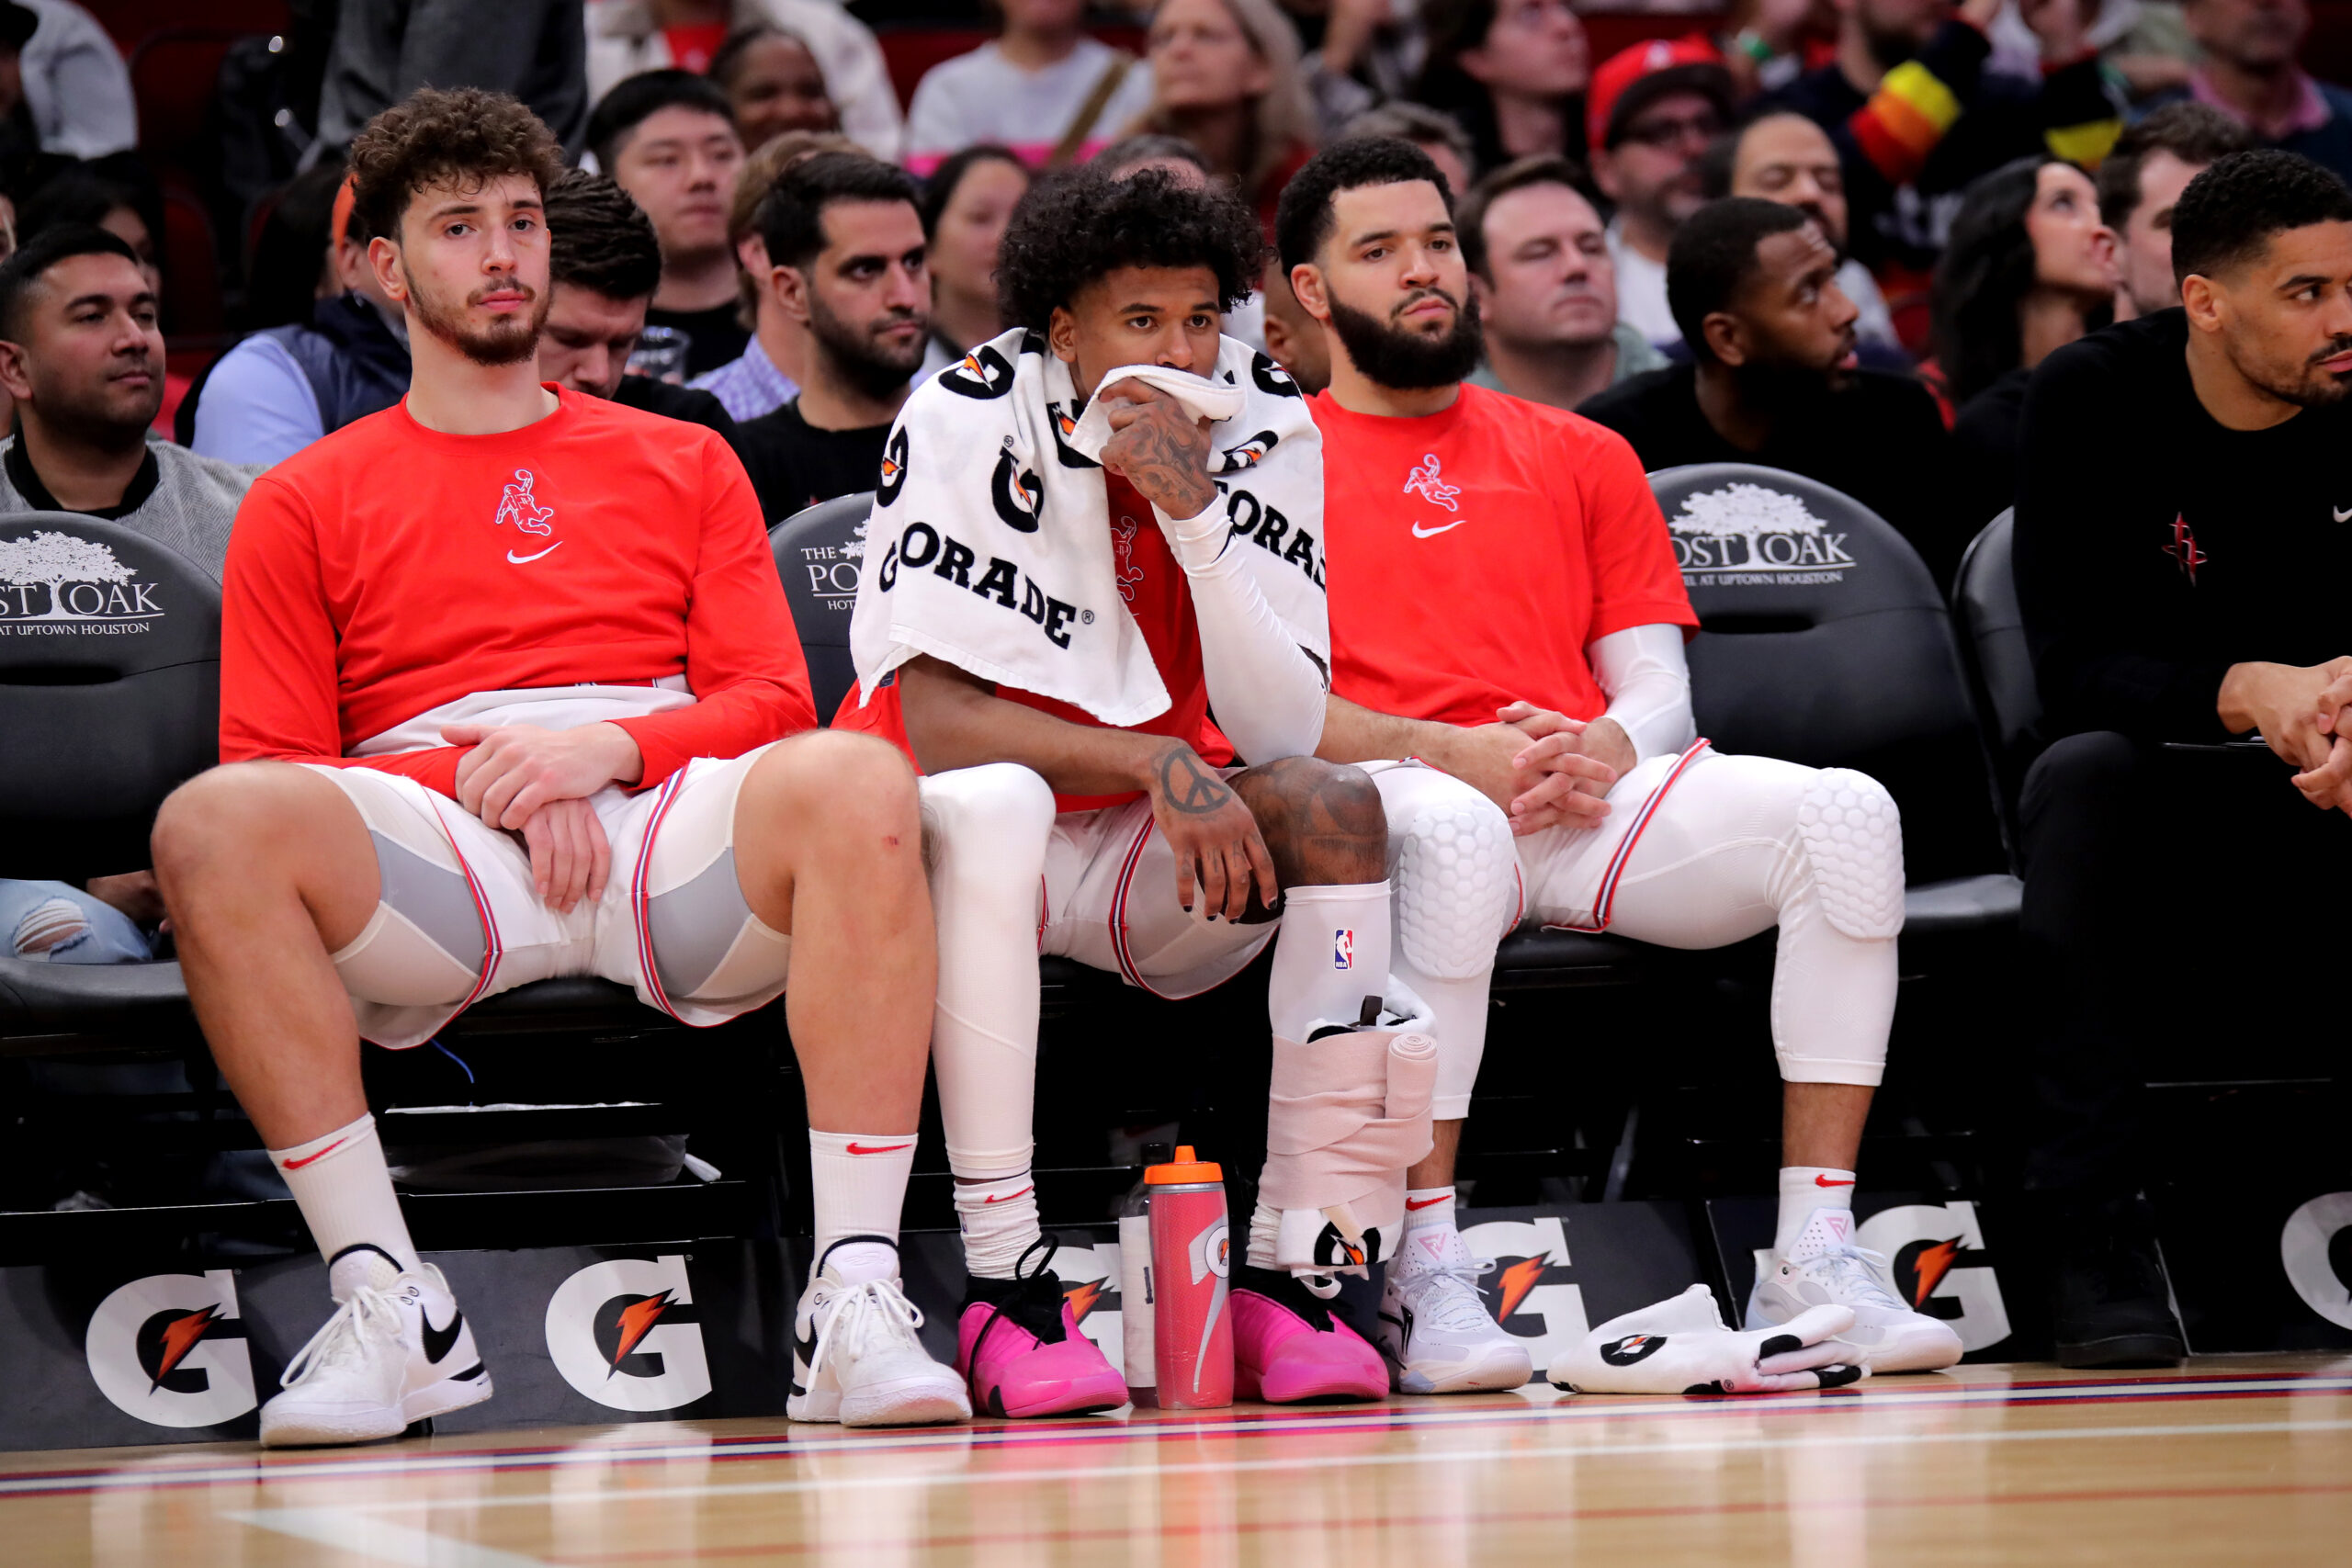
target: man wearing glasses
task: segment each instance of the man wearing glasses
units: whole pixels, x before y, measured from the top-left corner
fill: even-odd
[[[1682,335],[1667,303],[1667,255],[1675,233],[1704,203],[1699,157],[1729,122],[1736,86],[1713,46],[1696,37],[1641,43],[1612,56],[1595,72],[1588,99],[1588,130],[1594,178],[1617,209],[1606,233],[1617,275],[1619,317],[1660,348],[1679,342]]]

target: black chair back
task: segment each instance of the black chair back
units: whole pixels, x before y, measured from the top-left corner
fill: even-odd
[[[2042,707],[2014,581],[2012,510],[2005,510],[1976,536],[1962,558],[1955,584],[1953,615],[1986,750],[1992,763],[2005,830],[2016,845],[2016,810],[2024,775],[2045,744],[2040,729]]]
[[[0,517],[0,723],[9,741],[0,754],[0,819],[10,827],[6,875],[72,880],[142,869],[150,863],[148,839],[156,809],[171,789],[218,761],[220,596],[209,573],[186,557],[124,525],[62,512]]]
[[[1702,464],[1651,474],[1702,631],[1689,649],[1697,726],[1722,751],[1774,756],[1810,765],[1854,767],[1881,780],[1903,807],[1907,872],[1914,883],[2000,869],[2003,861],[1964,681],[1946,608],[1927,567],[1894,527],[1848,496],[1800,476],[1745,464]]]
[[[865,551],[865,525],[876,496],[868,491],[822,502],[778,522],[770,529],[771,548],[790,604],[808,670],[819,721],[828,724],[856,681],[850,651],[850,626]]]

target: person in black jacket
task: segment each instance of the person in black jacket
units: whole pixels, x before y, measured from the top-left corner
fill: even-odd
[[[2265,150],[2225,156],[2189,184],[2174,210],[2172,254],[2185,305],[2098,332],[2052,354],[2030,383],[2024,410],[2014,570],[2052,743],[2022,787],[2023,943],[2028,973],[2045,993],[2028,1182],[2059,1196],[2053,1231],[2068,1237],[2054,1282],[2057,1354],[2069,1366],[2168,1363],[2183,1352],[2138,1190],[2149,1173],[2139,1146],[2144,1047],[2203,1060],[2253,1051],[2274,1064],[2301,1038],[2329,1033],[2325,977],[2341,971],[2352,851],[2352,193],[2336,175],[2294,154]]]

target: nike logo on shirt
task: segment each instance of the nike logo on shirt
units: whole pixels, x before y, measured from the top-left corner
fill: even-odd
[[[526,564],[543,558],[560,547],[560,540],[546,548],[527,556],[518,555],[511,549],[507,552],[506,558],[511,564]]]
[[[1466,519],[1461,519],[1434,528],[1427,527],[1418,523],[1412,525],[1411,532],[1415,537],[1424,539],[1437,536],[1464,525]]]

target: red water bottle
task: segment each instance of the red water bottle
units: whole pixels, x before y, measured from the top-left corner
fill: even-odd
[[[1228,1309],[1229,1229],[1220,1166],[1198,1161],[1191,1145],[1179,1145],[1173,1163],[1149,1167],[1144,1179],[1150,1190],[1148,1222],[1151,1248],[1150,1287],[1157,1404],[1162,1408],[1200,1409],[1229,1406],[1233,1398],[1234,1367],[1231,1314]]]

